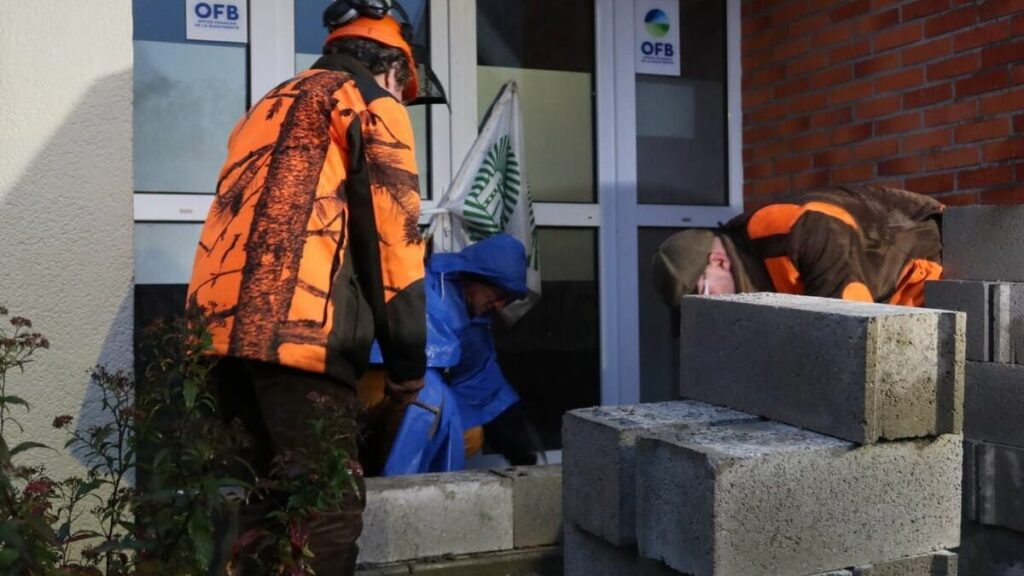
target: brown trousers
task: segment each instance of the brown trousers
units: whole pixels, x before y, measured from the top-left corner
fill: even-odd
[[[346,413],[343,424],[350,432],[344,448],[357,462],[358,404],[354,387],[326,376],[273,364],[224,357],[216,367],[214,375],[222,413],[226,419],[239,419],[251,437],[252,443],[243,456],[262,478],[270,472],[273,459],[283,453],[305,451],[311,459],[316,459],[316,442],[311,422],[321,417],[306,396],[313,391],[331,398]],[[311,523],[309,549],[316,556],[310,563],[318,576],[348,576],[354,574],[358,549],[356,541],[362,530],[362,514],[365,507],[365,483],[361,474],[357,477],[358,495],[350,492],[344,499],[341,512],[322,515]],[[277,494],[239,506],[237,528],[223,529],[218,548],[227,557],[236,538],[250,530],[268,526],[267,514],[283,507],[288,494]],[[267,567],[259,568],[242,562],[241,573],[245,576],[262,573]]]

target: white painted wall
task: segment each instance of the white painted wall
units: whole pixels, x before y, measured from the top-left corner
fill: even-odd
[[[8,386],[33,404],[32,413],[20,419],[26,428],[23,438],[62,447],[65,433],[51,430],[52,417],[66,413],[88,422],[88,370],[99,362],[114,368],[130,368],[132,359],[132,21],[132,3],[128,0],[35,0],[30,2],[0,1],[0,154],[0,302],[13,313],[27,317],[51,340],[51,349],[40,353],[24,375],[8,374]],[[76,464],[68,457],[37,451],[55,478],[76,471]]]

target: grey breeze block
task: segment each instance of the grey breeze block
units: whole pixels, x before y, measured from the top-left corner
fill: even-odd
[[[943,550],[891,561],[859,566],[849,569],[838,570],[817,574],[813,576],[958,576],[958,555],[949,551]]]
[[[570,411],[563,418],[562,440],[564,516],[566,523],[571,522],[614,545],[623,546],[635,544],[635,442],[639,432],[666,427],[682,429],[719,422],[757,419],[752,415],[699,402],[685,401],[587,408]]]
[[[1024,533],[996,527],[986,526],[972,522],[966,522],[963,527],[961,547],[958,552],[960,559],[960,573],[966,576],[1024,576]]]
[[[811,574],[843,567],[878,563],[958,546],[961,516],[962,438],[958,435],[857,446],[851,443],[776,422],[736,422],[684,431],[659,430],[642,435],[637,441],[637,535],[640,555],[662,561],[676,570],[696,576],[726,576],[758,574]]]
[[[964,403],[965,416],[964,435],[971,440],[991,442],[1015,446],[1024,447],[1024,366],[994,363],[968,362]]]
[[[976,470],[975,475],[976,505],[977,520],[983,524],[1007,528],[1024,533],[1024,448],[988,443],[978,443],[974,445]]]
[[[563,547],[564,565],[564,576],[685,576],[660,562],[640,557],[635,546],[617,547],[581,529],[570,522],[566,522]]]
[[[962,423],[965,314],[953,312],[782,294],[758,293],[711,297],[685,296],[681,306],[681,392],[684,397],[729,407],[859,443],[961,432]]]
[[[1024,205],[998,205],[986,206],[974,205],[970,206],[950,206],[944,211],[942,227],[943,241],[943,277],[950,279],[1024,282]]]
[[[561,541],[563,519],[562,484],[562,465],[543,465],[511,467],[491,470],[496,474],[509,479],[513,488],[513,541],[515,549],[556,544]]]
[[[366,482],[367,504],[363,517],[364,529],[359,541],[359,562],[372,564],[456,554],[513,549],[513,489],[510,481],[487,471],[480,471],[378,478],[369,478]]]
[[[1024,283],[993,282],[964,280],[940,280],[927,282],[925,288],[925,305],[930,308],[958,311],[966,313],[966,359],[970,361],[989,361],[1009,363],[1024,363]]]

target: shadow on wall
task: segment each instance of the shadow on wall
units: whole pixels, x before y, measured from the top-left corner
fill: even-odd
[[[61,108],[52,113],[67,115],[17,178],[4,179],[0,194],[0,302],[14,314],[31,318],[35,328],[50,339],[51,350],[41,352],[23,376],[18,374],[11,385],[34,406],[30,416],[22,419],[26,436],[53,446],[63,446],[64,432],[50,429],[53,416],[70,412],[80,427],[95,423],[98,416],[91,405],[98,392],[89,388],[89,370],[99,363],[112,370],[132,370],[133,273],[132,100],[132,70],[127,70],[99,78],[84,92],[67,113]],[[18,146],[18,129],[31,131],[34,126],[22,116],[11,122],[15,130],[5,134],[5,146]],[[6,110],[6,114],[33,114],[32,106]]]

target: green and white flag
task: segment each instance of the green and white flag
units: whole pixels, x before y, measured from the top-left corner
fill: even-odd
[[[463,162],[453,181],[440,200],[437,209],[430,211],[433,215],[428,234],[432,237],[434,252],[456,252],[475,242],[499,232],[507,233],[522,242],[527,252],[527,283],[530,293],[527,298],[511,305],[502,311],[507,320],[514,321],[523,315],[541,295],[539,251],[535,221],[527,178],[523,140],[522,117],[517,84],[511,80],[503,86],[491,107],[478,136]]]

